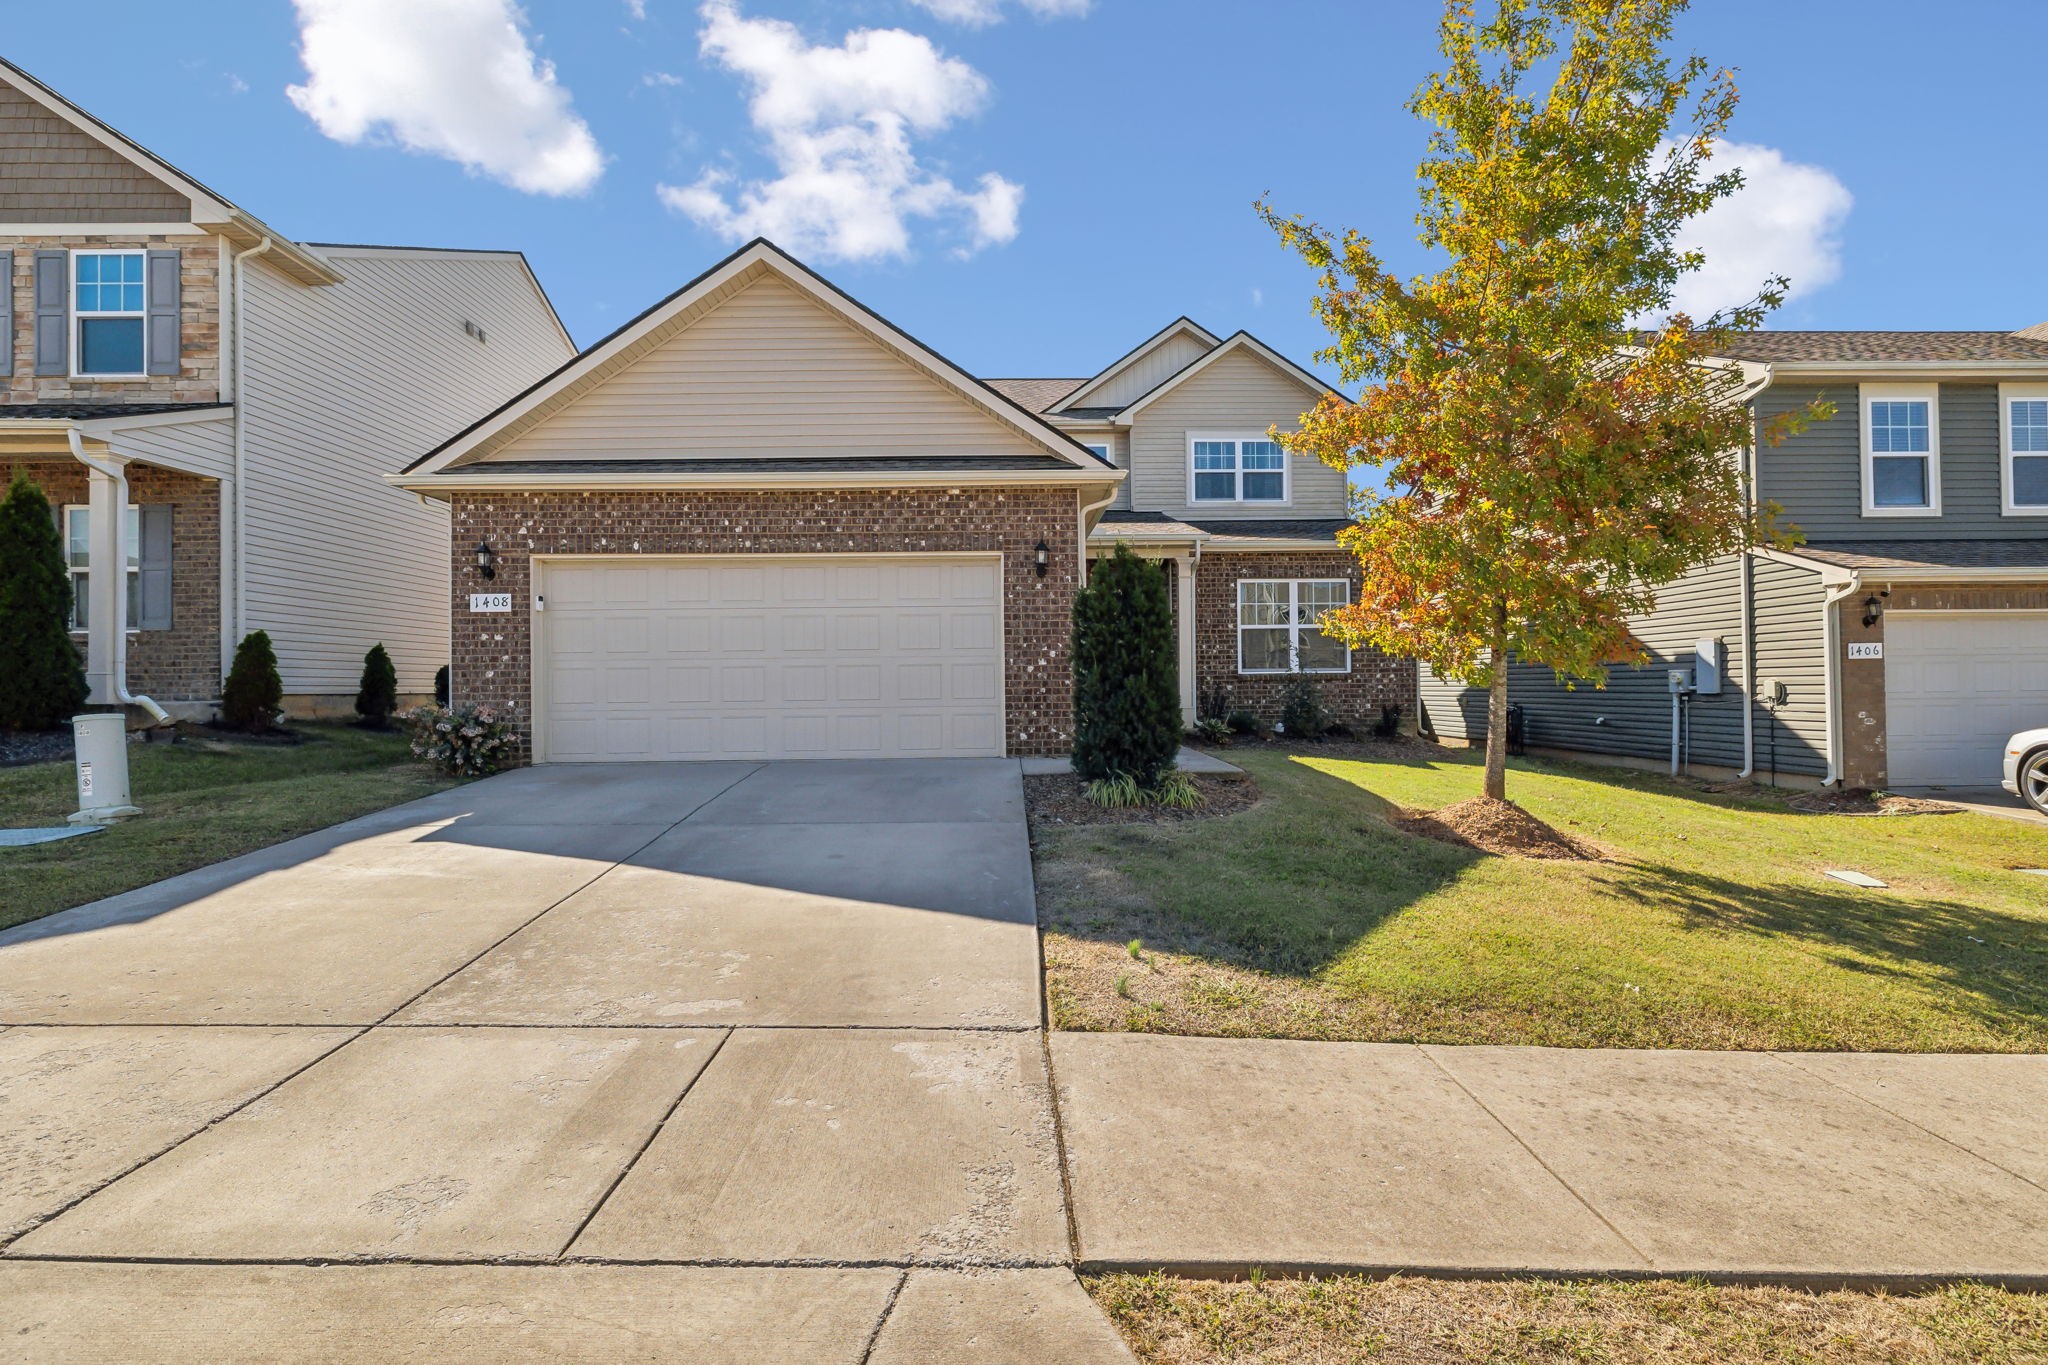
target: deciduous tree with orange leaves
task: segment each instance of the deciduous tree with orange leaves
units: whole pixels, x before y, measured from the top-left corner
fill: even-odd
[[[1504,800],[1509,659],[1549,666],[1563,679],[1604,682],[1609,663],[1642,658],[1626,620],[1653,607],[1657,588],[1715,559],[1788,534],[1748,493],[1745,454],[1755,438],[1773,442],[1830,411],[1822,403],[1756,430],[1747,401],[1756,375],[1716,355],[1731,334],[1754,328],[1782,301],[1788,281],[1773,277],[1749,301],[1700,320],[1669,310],[1675,283],[1704,260],[1678,243],[1681,226],[1741,186],[1740,174],[1707,164],[1738,102],[1732,72],[1669,53],[1681,0],[1498,0],[1484,19],[1471,0],[1448,0],[1439,35],[1448,66],[1421,85],[1407,107],[1434,129],[1420,167],[1420,241],[1447,262],[1435,273],[1404,280],[1389,272],[1365,234],[1333,234],[1261,202],[1259,212],[1321,275],[1315,308],[1334,340],[1318,357],[1364,388],[1358,402],[1329,394],[1282,443],[1337,467],[1379,471],[1355,493],[1355,522],[1340,537],[1364,565],[1362,590],[1324,624],[1346,640],[1417,658],[1445,678],[1489,689],[1485,795]]]

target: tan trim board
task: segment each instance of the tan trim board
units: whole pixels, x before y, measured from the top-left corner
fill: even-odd
[[[1051,486],[1113,487],[1127,478],[1127,472],[1103,467],[1039,474],[1021,473],[1017,470],[965,470],[892,474],[874,472],[816,473],[796,469],[792,471],[693,473],[685,472],[640,473],[490,474],[488,463],[463,467],[464,473],[449,475],[400,474],[383,476],[387,483],[428,497],[458,492],[540,490],[618,490],[757,489],[763,491],[824,488],[833,489],[996,486],[1039,488]]]

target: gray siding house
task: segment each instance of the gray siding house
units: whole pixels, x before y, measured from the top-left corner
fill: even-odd
[[[1760,549],[1710,565],[1663,589],[1655,610],[1630,623],[1649,662],[1613,671],[1605,687],[1561,685],[1546,669],[1516,666],[1509,683],[1530,747],[1663,767],[1675,753],[1688,770],[1777,781],[1883,787],[1995,786],[2007,736],[2048,722],[2048,324],[2013,332],[1762,332],[1729,349],[1768,377],[1753,403],[1760,422],[1825,396],[1837,415],[1782,443],[1745,452],[1756,498],[1777,503],[1804,539],[1794,550]],[[1423,671],[1420,689],[1424,727],[1450,742],[1484,739],[1484,696]],[[1684,674],[1676,705],[1669,675]]]

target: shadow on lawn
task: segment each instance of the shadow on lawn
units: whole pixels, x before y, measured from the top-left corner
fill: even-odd
[[[1871,975],[1923,979],[1952,988],[1957,1006],[1992,1026],[2038,1032],[2048,1025],[2048,924],[1953,900],[1918,897],[1896,890],[1863,890],[1823,883],[1750,884],[1666,864],[1631,862],[1593,878],[1608,891],[1676,909],[1688,929],[1795,939],[1827,948],[1831,965]]]

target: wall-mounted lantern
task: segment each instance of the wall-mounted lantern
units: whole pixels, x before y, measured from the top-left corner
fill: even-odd
[[[479,540],[474,553],[476,566],[481,576],[487,580],[495,579],[494,553],[486,541]]]
[[[1042,579],[1047,575],[1049,567],[1049,546],[1042,538],[1035,547],[1034,567],[1037,576]]]
[[[1884,603],[1877,594],[1873,594],[1865,600],[1862,622],[1866,628],[1876,626],[1882,618],[1884,610]]]

